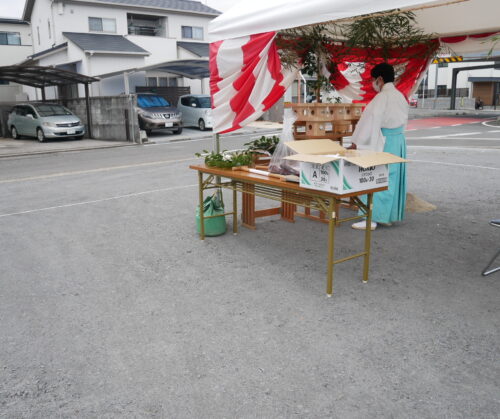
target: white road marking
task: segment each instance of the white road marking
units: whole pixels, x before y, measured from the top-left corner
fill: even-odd
[[[150,166],[173,163],[183,162],[196,160],[199,159],[194,157],[192,158],[181,159],[175,160],[168,160],[140,163],[128,165],[114,166],[106,167],[102,168],[85,170],[77,171],[63,172],[46,175],[35,176],[31,177],[0,180],[0,184],[18,182],[53,178],[67,176],[83,174],[95,173],[132,168]]]
[[[468,167],[492,170],[500,170],[500,167],[495,167],[481,166],[464,164],[454,163],[449,163],[434,161],[417,160],[411,159],[411,162],[415,162],[432,164],[436,164],[448,166]]]
[[[427,129],[438,129],[442,127],[438,126],[435,126],[437,127],[431,127]]]
[[[245,133],[239,135],[231,134],[226,136],[222,135],[220,139],[221,141],[225,141],[233,139],[240,139],[243,137],[252,137],[259,138],[264,135],[275,135],[279,134],[280,130],[273,130],[268,132],[264,131],[263,132]],[[213,137],[208,138],[204,137],[205,138],[200,138],[181,140],[168,140],[164,142],[156,143],[145,143],[144,145],[149,147],[152,146],[160,146],[180,144],[189,142],[214,141]],[[151,140],[154,141],[154,139]]]
[[[193,185],[188,185],[165,188],[158,189],[116,196],[95,200],[78,202],[74,203],[55,206],[35,209],[17,212],[14,213],[0,214],[0,218],[10,216],[27,214],[51,210],[91,204],[103,202],[120,199],[134,197],[154,193],[170,191],[180,189],[185,189],[194,187],[199,185],[197,184],[191,184]]]
[[[500,148],[491,147],[485,148],[480,148],[476,146],[464,146],[460,147],[446,146],[441,146],[419,145],[408,145],[407,148],[410,149],[426,150],[427,149],[435,151],[439,150],[442,151],[446,150],[447,151],[451,150],[458,151],[467,151],[468,153],[475,152],[500,152]]]
[[[458,124],[449,125],[455,127],[456,126],[460,126],[464,124],[461,123],[459,124]]]
[[[495,121],[493,120],[489,120],[487,121],[482,122],[482,125],[495,128],[498,128],[498,125],[491,125],[487,123],[490,122]]]
[[[474,140],[491,141],[495,141],[499,142],[500,138],[493,138],[473,137],[464,137],[460,138],[452,138],[449,140]],[[446,134],[441,136],[436,136],[416,137],[406,137],[406,140],[413,140],[432,139],[447,139],[446,136],[447,138]]]
[[[481,132],[469,132],[465,133],[449,134],[444,135],[447,137],[461,136],[472,135],[470,136],[474,135],[481,134]]]
[[[439,138],[452,137],[459,136],[474,135],[481,134],[481,132],[469,132],[465,133],[449,134],[445,134],[434,136],[420,137],[418,138],[423,138],[432,139]],[[408,140],[411,137],[407,137]],[[418,137],[414,137],[412,138],[416,138]]]
[[[500,130],[492,130],[490,131],[486,131],[489,133],[500,133]]]

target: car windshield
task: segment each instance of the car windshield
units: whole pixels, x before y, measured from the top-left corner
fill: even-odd
[[[209,96],[205,97],[200,97],[198,98],[201,108],[211,108],[211,101]]]
[[[141,108],[160,107],[167,107],[171,106],[169,102],[167,100],[160,96],[146,95],[139,95],[137,99],[138,103],[138,104]]]
[[[60,105],[50,104],[44,104],[42,105],[38,105],[35,107],[39,114],[44,117],[47,116],[71,115],[72,115],[72,112]]]

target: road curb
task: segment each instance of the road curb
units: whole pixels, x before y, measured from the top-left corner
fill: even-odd
[[[263,131],[261,127],[261,129],[255,129],[251,131],[239,132],[229,133],[224,135],[221,139],[230,137],[234,137],[244,135],[255,134],[268,135],[272,133],[276,133],[276,131],[280,131],[282,129],[278,128],[272,129],[268,131]],[[161,142],[149,141],[143,145],[152,145],[165,144],[177,142],[182,142],[196,140],[205,140],[212,139],[214,134],[208,136],[196,137],[188,137],[177,139],[173,139]]]
[[[61,149],[51,150],[37,151],[27,152],[8,154],[0,154],[0,159],[3,158],[18,157],[34,155],[52,154],[59,153],[78,151],[94,150],[101,149],[116,148],[120,147],[137,146],[142,144],[134,143],[128,144],[103,145],[100,146],[90,147],[83,147],[68,149]]]

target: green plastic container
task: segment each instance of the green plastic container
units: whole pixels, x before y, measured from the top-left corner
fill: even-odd
[[[224,213],[224,205],[215,195],[206,198],[203,203],[204,211],[204,217],[217,216],[213,218],[204,219],[205,235],[208,236],[218,236],[224,234],[226,231],[226,221]],[[201,225],[199,211],[199,204],[196,209],[196,218],[197,232],[201,234]]]

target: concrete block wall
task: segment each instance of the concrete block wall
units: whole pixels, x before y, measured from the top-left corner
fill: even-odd
[[[273,105],[270,109],[263,113],[263,115],[258,119],[265,121],[276,122],[281,123],[283,122],[284,104],[284,100],[282,97],[277,103]]]
[[[446,109],[450,109],[451,97],[439,97],[437,98],[426,98],[422,101],[421,97],[418,101],[418,108],[427,109],[439,109],[441,110]],[[471,98],[460,97],[455,99],[455,109],[460,110],[475,110],[475,99]]]
[[[91,97],[90,99],[92,126],[92,134],[94,139],[106,140],[139,142],[139,131],[138,120],[136,110],[137,99],[136,95],[130,95]],[[69,99],[65,101],[64,105],[78,116],[87,127],[88,125],[87,121],[86,104],[85,98],[79,98],[75,99]]]
[[[10,111],[12,110],[13,104],[9,103],[0,103],[0,137],[4,137],[7,138],[11,136],[10,133],[9,127],[7,126],[7,122]]]

